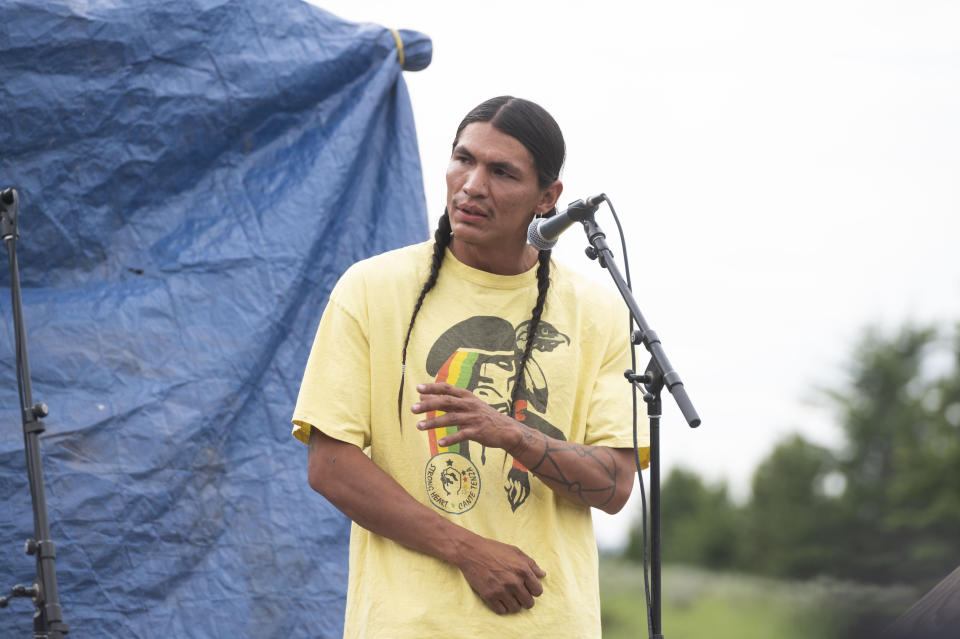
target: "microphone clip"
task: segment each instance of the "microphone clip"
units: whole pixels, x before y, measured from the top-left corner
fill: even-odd
[[[571,220],[580,222],[587,218],[591,214],[595,213],[605,198],[605,194],[600,194],[571,202],[564,211],[563,214],[567,215]]]
[[[605,193],[572,202],[561,212],[549,218],[534,218],[528,228],[528,242],[539,250],[551,250],[556,243],[561,233],[576,222],[587,224],[592,218],[599,206],[606,198]]]

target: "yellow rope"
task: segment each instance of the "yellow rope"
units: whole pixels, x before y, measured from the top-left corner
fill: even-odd
[[[403,43],[401,37],[399,33],[396,29],[390,29],[396,41],[397,46],[398,50],[398,60],[401,67],[403,66],[405,58],[404,53],[403,47]]]

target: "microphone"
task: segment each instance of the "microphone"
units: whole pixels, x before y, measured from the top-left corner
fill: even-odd
[[[605,198],[605,193],[570,203],[563,212],[548,218],[534,218],[528,227],[527,240],[533,247],[539,250],[550,250],[555,246],[560,234],[576,222],[580,222],[594,213]]]

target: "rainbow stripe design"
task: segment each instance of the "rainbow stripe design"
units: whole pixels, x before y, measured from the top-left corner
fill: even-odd
[[[467,388],[472,378],[475,364],[479,353],[459,350],[450,356],[438,372],[435,381],[448,383],[459,388]],[[454,452],[465,455],[467,442],[457,443],[450,446],[438,446],[438,440],[459,430],[459,426],[449,426],[429,430],[429,440],[431,456],[444,452]],[[426,416],[430,418],[443,415],[444,411],[432,411]],[[462,445],[465,450],[460,450]]]

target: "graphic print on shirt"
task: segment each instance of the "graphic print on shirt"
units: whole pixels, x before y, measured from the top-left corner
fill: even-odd
[[[456,324],[440,335],[429,352],[425,368],[436,380],[469,390],[496,410],[552,437],[565,440],[564,434],[536,413],[545,414],[549,395],[546,377],[536,358],[537,353],[550,352],[562,345],[568,346],[571,340],[546,321],[539,323],[522,381],[516,379],[528,335],[530,322],[526,321],[515,327],[503,318],[492,316],[474,316]],[[444,511],[458,514],[471,509],[479,497],[480,483],[475,461],[476,443],[465,441],[446,447],[438,446],[438,440],[460,429],[455,426],[429,430],[427,434],[431,457],[425,472],[427,494],[434,505]],[[514,512],[526,501],[530,493],[529,471],[514,459],[504,482],[505,497]],[[516,404],[511,408],[510,401],[514,386],[520,383]],[[481,446],[480,464],[486,464],[486,448]],[[433,417],[444,413],[435,411],[426,416]]]

